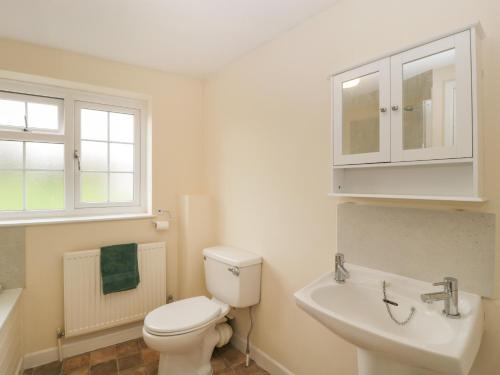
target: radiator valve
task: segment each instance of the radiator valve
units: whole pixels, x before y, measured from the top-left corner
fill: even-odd
[[[60,339],[65,337],[65,330],[62,328],[58,328],[56,331],[57,339]]]

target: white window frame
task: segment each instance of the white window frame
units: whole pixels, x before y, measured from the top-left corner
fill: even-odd
[[[65,149],[65,210],[29,211],[0,211],[0,225],[29,224],[59,222],[132,218],[152,215],[151,166],[151,98],[146,95],[95,86],[48,78],[5,71],[0,71],[0,92],[6,92],[51,98],[62,99],[63,103],[60,128],[57,132],[38,129],[26,132],[20,128],[0,126],[0,140],[7,140],[64,143]],[[135,114],[137,123],[134,159],[134,192],[134,201],[123,203],[106,203],[105,205],[83,204],[77,201],[79,194],[77,190],[79,175],[77,161],[74,157],[74,152],[79,146],[78,129],[79,114],[77,109],[80,103],[91,103],[102,108],[122,109]]]
[[[77,101],[75,104],[75,145],[74,149],[81,156],[80,144],[81,140],[81,124],[80,122],[81,118],[80,114],[82,109],[98,110],[108,112],[128,114],[134,115],[134,168],[133,172],[134,176],[133,197],[133,201],[127,202],[86,203],[81,201],[80,191],[81,183],[81,173],[79,170],[77,160],[77,168],[75,168],[75,208],[104,207],[131,207],[139,205],[141,192],[140,174],[142,169],[141,160],[141,149],[140,112],[136,109],[87,102]],[[106,141],[97,141],[108,144],[108,166],[109,164],[109,144],[112,143],[109,139]],[[108,172],[102,172],[108,174],[108,199],[109,197],[109,176],[110,172],[108,168]]]

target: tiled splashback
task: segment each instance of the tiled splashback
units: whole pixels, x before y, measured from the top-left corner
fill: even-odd
[[[5,228],[0,228],[0,284],[2,284],[3,288],[13,288],[24,287],[25,283],[25,231],[24,227],[9,227]]]
[[[488,297],[493,296],[494,282],[495,246],[495,214],[461,211],[448,211],[393,207],[386,207],[345,203],[338,206],[338,251],[345,253],[346,261],[352,263],[430,282],[441,281],[444,276],[458,277],[460,289]]]

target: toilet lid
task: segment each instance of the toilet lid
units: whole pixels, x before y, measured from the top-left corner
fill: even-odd
[[[151,333],[166,334],[192,330],[202,326],[217,317],[220,313],[220,306],[203,296],[199,296],[178,301],[159,307],[149,313],[146,317],[144,323],[145,328]]]

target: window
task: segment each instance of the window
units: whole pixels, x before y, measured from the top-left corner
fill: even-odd
[[[78,147],[75,154],[78,161],[77,187],[78,206],[126,205],[134,204],[139,194],[137,181],[140,165],[136,162],[140,160],[139,153],[140,149],[137,141],[140,136],[137,124],[137,112],[117,107],[98,105],[90,103],[77,103],[77,129]]]
[[[4,131],[4,135],[0,140],[0,212],[15,211],[63,210],[65,206],[64,197],[64,143],[61,143],[63,100],[39,96],[0,92],[0,129]]]
[[[63,100],[37,96],[4,92],[0,94],[0,127],[7,129],[21,129],[25,131],[34,131],[57,132],[61,130],[63,104]]]
[[[146,119],[147,104],[144,100],[106,95],[70,89],[20,83],[0,79],[0,220],[106,215],[147,213],[148,191],[146,140],[147,136]]]

